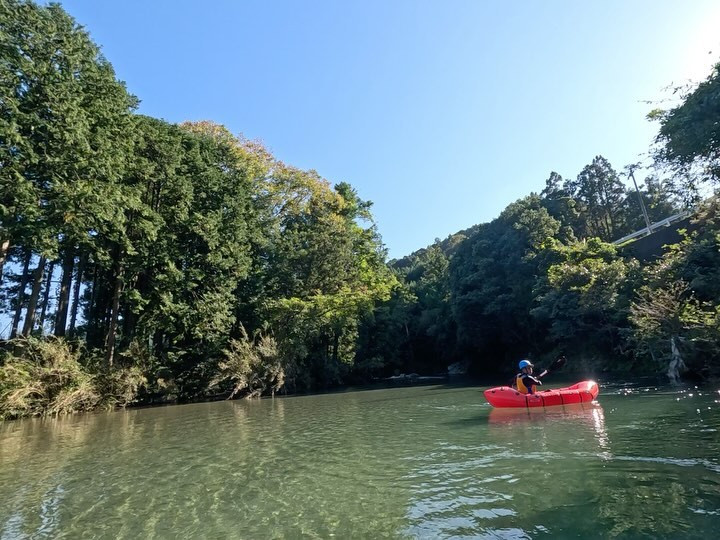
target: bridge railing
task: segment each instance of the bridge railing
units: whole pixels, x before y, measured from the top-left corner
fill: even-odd
[[[649,228],[647,227],[632,233],[612,242],[612,244],[617,245],[623,244],[631,240],[649,235],[661,228],[670,226],[671,224],[691,216],[691,212],[683,212],[678,214],[668,217],[658,222],[651,224]]]

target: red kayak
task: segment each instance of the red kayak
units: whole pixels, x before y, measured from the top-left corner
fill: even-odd
[[[559,389],[540,391],[533,394],[522,394],[515,389],[507,386],[496,387],[483,391],[487,401],[494,407],[502,408],[511,407],[516,408],[520,407],[524,408],[543,407],[591,402],[597,397],[599,390],[596,381],[583,381],[574,385]]]

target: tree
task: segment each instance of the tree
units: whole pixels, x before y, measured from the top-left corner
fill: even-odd
[[[566,245],[556,240],[550,240],[544,245],[540,275],[534,287],[534,306],[531,311],[532,316],[547,327],[548,345],[556,351],[571,350],[575,356],[589,361],[589,367],[599,366],[614,369],[624,367],[616,363],[608,363],[608,359],[621,357],[625,352],[621,331],[628,326],[627,319],[633,284],[633,278],[639,267],[635,260],[625,261],[618,255],[615,247],[596,238],[585,241],[573,242]]]
[[[627,223],[626,191],[618,175],[607,160],[601,156],[597,156],[592,163],[584,167],[575,180],[567,180],[564,184],[564,190],[573,198],[581,204],[580,212],[583,218],[584,230],[577,237],[584,238],[596,236],[605,241],[612,241],[630,232]]]
[[[246,277],[250,266],[249,228],[253,219],[250,201],[250,188],[255,172],[251,156],[238,153],[227,130],[208,123],[173,126],[154,119],[137,117],[136,161],[123,181],[125,224],[120,237],[112,240],[106,251],[113,255],[100,273],[108,272],[118,297],[106,298],[97,307],[110,304],[117,321],[110,319],[106,334],[111,343],[116,332],[125,347],[133,340],[152,343],[153,355],[159,359],[166,377],[177,382],[183,395],[190,396],[202,393],[220,354],[230,337],[235,321],[235,291],[239,281]]]
[[[660,260],[644,270],[644,283],[632,305],[633,343],[639,357],[651,357],[656,367],[667,372],[671,379],[676,379],[681,371],[687,367],[696,377],[707,378],[717,370],[717,359],[720,355],[720,221],[718,217],[719,201],[715,196],[701,207],[695,217],[696,223],[695,231],[689,235]]]
[[[463,243],[451,261],[449,270],[452,312],[458,327],[458,350],[474,361],[476,369],[491,370],[503,369],[509,360],[525,355],[540,343],[542,333],[530,317],[535,282],[539,263],[538,255],[548,238],[564,238],[559,221],[551,217],[539,196],[531,195],[508,206],[496,220],[479,228],[476,234]]]
[[[325,386],[340,382],[352,369],[356,354],[359,321],[369,314],[377,301],[388,299],[395,281],[385,264],[385,253],[369,212],[370,203],[362,200],[348,184],[340,183],[333,189],[313,172],[304,172],[276,164],[264,191],[272,194],[268,223],[270,239],[265,258],[267,265],[266,281],[262,288],[268,296],[260,317],[273,329],[279,347],[289,366],[288,381],[296,387]]]
[[[22,0],[9,0],[0,6],[0,27],[3,36],[0,46],[0,185],[3,189],[0,204],[0,268],[13,245],[22,245],[24,249],[54,259],[58,251],[63,261],[63,278],[55,328],[56,334],[64,335],[71,278],[77,253],[92,246],[99,224],[117,202],[110,194],[123,169],[128,139],[126,134],[131,111],[137,102],[116,79],[110,64],[82,28],[55,3],[46,7]]]
[[[685,199],[693,203],[698,202],[700,186],[705,183],[717,184],[720,180],[720,62],[714,67],[707,79],[692,89],[681,94],[682,103],[668,111],[654,110],[648,115],[649,119],[659,121],[660,127],[656,140],[655,160],[661,166],[668,166],[674,173],[674,179]]]

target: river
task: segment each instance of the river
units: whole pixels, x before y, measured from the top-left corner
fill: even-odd
[[[0,539],[21,538],[593,538],[713,538],[720,529],[720,394],[716,388],[671,388],[603,384],[596,404],[531,411],[491,410],[478,386],[424,386],[257,400],[193,404],[0,423]]]

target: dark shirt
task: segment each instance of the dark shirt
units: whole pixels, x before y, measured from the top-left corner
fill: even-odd
[[[523,383],[528,390],[531,395],[533,393],[532,386],[535,385],[542,385],[541,381],[535,377],[529,374],[519,374],[515,377],[520,377]]]

